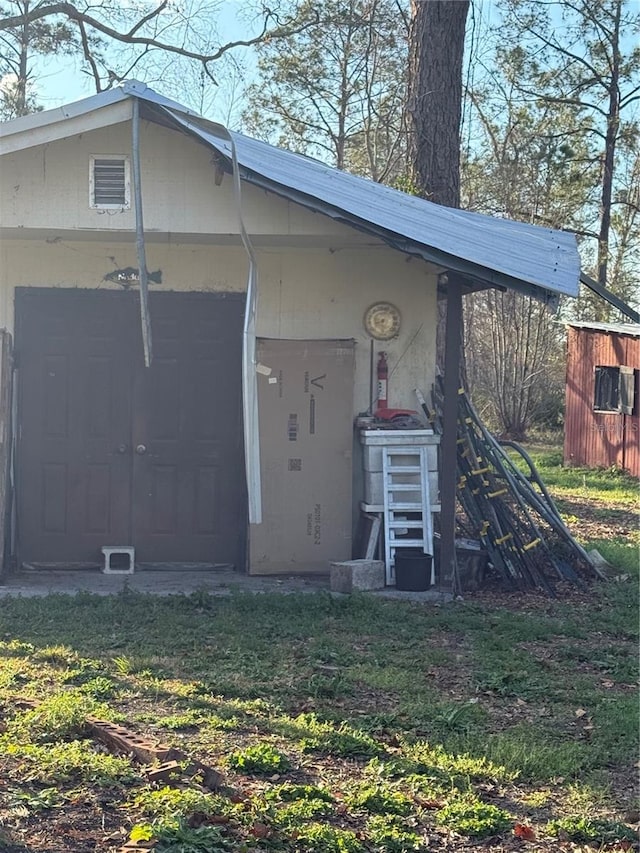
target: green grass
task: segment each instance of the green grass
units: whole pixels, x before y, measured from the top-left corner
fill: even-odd
[[[17,785],[63,786],[124,786],[121,799],[130,823],[174,846],[187,836],[189,815],[214,813],[229,820],[221,832],[220,850],[250,838],[255,824],[267,826],[272,849],[290,851],[304,839],[304,850],[417,850],[429,834],[452,831],[475,839],[487,831],[502,833],[516,792],[554,785],[553,802],[540,808],[540,825],[565,816],[563,805],[572,784],[628,768],[635,753],[637,712],[630,689],[638,625],[628,616],[636,581],[596,586],[590,598],[575,603],[537,599],[515,611],[474,600],[431,609],[361,597],[334,601],[329,595],[234,597],[216,602],[215,615],[185,598],[167,601],[129,594],[114,599],[49,597],[47,613],[42,600],[1,600],[0,613],[4,641],[0,647],[1,698],[10,709],[13,696],[33,696],[45,701],[37,708],[13,709],[0,740],[0,758]],[[83,723],[85,713],[120,716],[139,731],[150,731],[228,772],[230,784],[242,787],[253,778],[249,804],[241,805],[192,790],[193,797],[149,791],[128,759],[105,754],[88,738]],[[335,667],[345,688],[338,696],[311,690],[318,665]],[[604,792],[595,817],[622,819],[625,803]],[[483,803],[482,790],[496,785],[505,802]],[[424,800],[439,802],[440,811],[422,807]],[[256,666],[263,652],[272,670]]]
[[[0,768],[14,813],[10,842],[28,844],[36,814],[50,819],[84,797],[118,802],[118,819],[137,837],[157,838],[159,851],[244,849],[280,853],[396,853],[445,846],[460,835],[467,850],[481,850],[485,835],[508,839],[516,819],[532,825],[538,837],[590,843],[623,839],[632,831],[623,818],[635,806],[629,784],[638,750],[637,665],[638,631],[638,572],[634,534],[589,542],[617,567],[616,579],[569,600],[514,595],[493,600],[487,595],[433,608],[360,596],[335,599],[327,594],[254,596],[236,593],[223,600],[200,594],[157,599],[127,591],[110,598],[88,595],[0,600],[0,708],[6,724],[0,736]],[[92,740],[84,722],[87,713],[116,719],[225,771],[231,791],[210,794],[186,779],[180,788],[150,787],[128,757],[110,755]],[[577,500],[586,488],[592,507],[606,516],[608,503],[629,507],[637,489],[627,478],[606,472],[580,472],[561,468],[557,454],[542,450],[536,455],[555,493]],[[37,707],[16,703],[20,697],[40,701]]]
[[[556,496],[567,494],[586,497],[593,500],[601,500],[605,502],[614,502],[632,507],[638,507],[638,481],[628,474],[616,468],[588,468],[564,466],[562,449],[534,445],[525,447],[547,488]]]

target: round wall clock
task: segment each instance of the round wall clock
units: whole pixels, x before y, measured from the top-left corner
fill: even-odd
[[[387,302],[378,302],[370,306],[365,313],[364,318],[364,325],[367,332],[371,337],[377,340],[389,340],[397,336],[400,330],[401,317],[399,309],[391,303]]]

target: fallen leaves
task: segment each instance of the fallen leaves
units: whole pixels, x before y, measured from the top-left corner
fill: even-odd
[[[257,838],[266,838],[269,834],[269,827],[265,824],[259,821],[255,821],[252,826],[250,830],[250,834]]]
[[[518,822],[515,825],[513,831],[514,836],[523,840],[528,841],[536,841],[536,836],[534,830],[530,826]]]

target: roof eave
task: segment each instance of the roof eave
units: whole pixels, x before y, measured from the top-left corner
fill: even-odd
[[[241,167],[241,178],[248,183],[279,195],[315,212],[321,213],[382,240],[391,247],[411,256],[416,256],[445,270],[455,271],[478,282],[483,286],[515,290],[524,295],[533,297],[555,307],[560,294],[539,286],[481,266],[451,254],[412,240],[354,216],[343,210],[274,182],[248,169]]]
[[[27,123],[27,119],[36,118],[39,114],[24,117],[5,124],[0,130],[0,155],[9,154],[43,145],[93,130],[98,130],[105,127],[130,120],[132,112],[132,101],[130,97],[121,95],[98,108],[94,108],[80,111],[73,111],[68,114],[61,108],[53,111],[53,116],[47,115],[47,121]]]

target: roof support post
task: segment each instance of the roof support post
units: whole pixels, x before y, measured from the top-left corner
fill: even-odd
[[[462,338],[461,334],[462,322],[462,280],[459,274],[450,271],[448,275],[444,377],[443,428],[441,439],[440,474],[441,513],[440,524],[441,541],[440,546],[440,577],[451,576],[452,592],[457,595],[460,591],[458,579],[455,546],[455,531],[457,468],[457,441],[458,395]]]

